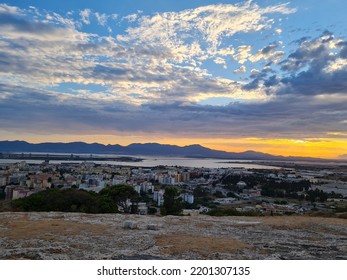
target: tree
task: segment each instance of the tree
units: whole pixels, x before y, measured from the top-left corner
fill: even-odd
[[[137,205],[139,201],[139,197],[138,193],[134,190],[134,188],[128,185],[113,185],[115,186],[107,187],[100,191],[100,195],[103,195],[108,197],[112,199],[117,205],[123,209],[124,213],[135,213],[136,211]],[[132,204],[132,205],[127,204],[129,199]]]
[[[74,212],[97,213],[113,213],[117,212],[116,206],[110,198],[102,196],[94,192],[89,192],[84,190],[70,189],[48,189],[23,198],[12,201],[14,208],[23,211],[51,211]]]
[[[6,195],[4,189],[5,191],[5,187],[1,187],[0,190],[0,200],[2,200],[6,198]]]
[[[178,192],[176,188],[172,187],[167,187],[166,189],[165,187],[164,199],[164,203],[161,212],[164,215],[177,215],[181,214],[183,207],[182,199],[177,197]]]

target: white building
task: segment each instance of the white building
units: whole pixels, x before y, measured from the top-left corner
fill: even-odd
[[[156,203],[157,201],[157,206],[162,206],[164,202],[164,196],[165,190],[160,190],[158,191],[154,191],[153,194],[153,199]]]
[[[179,196],[182,197],[183,201],[189,203],[189,204],[193,204],[194,202],[194,195],[192,194],[186,193],[184,193]]]
[[[148,213],[148,208],[146,204],[147,203],[138,203],[138,214],[141,215],[147,215]]]
[[[6,177],[0,177],[0,187],[5,186],[6,186],[7,181]]]
[[[112,180],[112,185],[116,185],[125,184],[126,182],[126,177],[122,176],[115,176]]]

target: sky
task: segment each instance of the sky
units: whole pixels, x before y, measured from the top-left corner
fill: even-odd
[[[251,150],[286,156],[308,156],[326,158],[336,158],[347,153],[347,27],[345,16],[347,0],[318,1],[314,0],[280,1],[276,0],[226,1],[195,0],[189,1],[165,0],[117,0],[33,1],[21,0],[0,2],[0,140],[23,140],[35,143],[84,141],[90,143],[116,144],[145,143],[151,142],[180,145],[200,144],[209,148],[237,152]]]

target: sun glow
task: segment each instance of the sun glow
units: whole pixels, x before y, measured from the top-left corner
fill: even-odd
[[[69,142],[82,141],[87,143],[118,144],[125,146],[134,143],[147,143],[154,142],[162,144],[166,144],[182,146],[198,144],[208,148],[230,152],[243,152],[249,150],[275,155],[311,157],[334,159],[343,154],[347,154],[347,139],[343,138],[334,138],[276,139],[264,138],[205,138],[177,137],[173,138],[170,134],[150,134],[152,135],[138,133],[131,135],[120,134],[116,135],[95,135],[91,134],[87,135],[67,135],[57,134],[51,135],[21,134],[20,138],[32,143],[51,142]],[[1,140],[18,140],[19,135],[16,134]]]

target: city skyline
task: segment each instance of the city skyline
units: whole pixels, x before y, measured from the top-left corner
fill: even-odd
[[[324,158],[334,158],[347,153],[347,27],[344,23],[347,3],[341,0],[329,1],[285,1],[271,0],[247,1],[162,1],[158,0],[138,1],[62,1],[58,2],[25,0],[0,2],[0,140],[23,140],[34,143],[83,141],[88,143],[121,144],[157,142],[163,144],[184,145],[197,144],[210,148],[231,152],[251,150],[285,156],[306,156]]]

